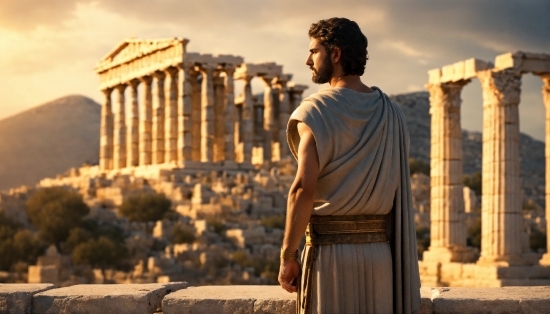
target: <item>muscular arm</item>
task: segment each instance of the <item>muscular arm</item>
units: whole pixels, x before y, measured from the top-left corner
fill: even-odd
[[[295,179],[290,189],[288,197],[286,222],[285,231],[282,248],[288,252],[293,252],[297,250],[301,239],[309,222],[313,209],[313,205],[317,180],[319,171],[319,163],[315,139],[309,127],[303,123],[298,123],[297,127],[300,138],[300,142],[298,148],[298,166]],[[281,259],[281,264],[279,277],[279,281],[284,289],[290,292],[296,291],[296,287],[290,285],[294,278],[299,276],[300,270],[298,261],[294,260],[283,262]]]

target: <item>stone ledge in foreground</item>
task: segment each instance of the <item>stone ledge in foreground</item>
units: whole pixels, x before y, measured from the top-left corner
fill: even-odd
[[[262,313],[295,314],[296,294],[286,292],[279,286],[202,286],[200,287],[191,287],[166,296],[162,302],[162,309],[164,314],[211,313],[227,314],[232,313],[251,313],[258,314]]]
[[[60,314],[71,313],[106,314],[110,313],[123,314],[150,314],[156,312],[161,306],[162,299],[168,294],[177,290],[184,289],[188,286],[186,282],[173,282],[175,283],[155,284],[96,284],[78,285],[46,291],[34,295],[32,303],[32,314]]]
[[[54,288],[54,284],[0,284],[0,314],[7,313],[31,313],[33,295]]]
[[[443,314],[450,313],[550,313],[550,286],[539,286],[537,287],[510,287],[488,288],[433,288],[431,297],[433,305],[433,313]]]

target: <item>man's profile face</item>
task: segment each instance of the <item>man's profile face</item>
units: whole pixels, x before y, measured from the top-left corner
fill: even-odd
[[[323,84],[329,82],[333,74],[333,65],[330,58],[330,54],[326,51],[325,47],[315,38],[310,38],[309,53],[306,63],[312,71],[312,81],[317,84]]]

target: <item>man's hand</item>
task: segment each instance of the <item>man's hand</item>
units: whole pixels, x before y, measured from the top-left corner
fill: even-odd
[[[282,288],[288,292],[292,293],[297,291],[298,287],[291,284],[297,284],[301,271],[300,264],[296,259],[292,259],[287,261],[281,261],[278,279],[280,284]]]

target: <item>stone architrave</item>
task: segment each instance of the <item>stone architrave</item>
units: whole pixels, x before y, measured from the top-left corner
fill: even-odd
[[[289,112],[292,113],[300,104],[302,100],[302,95],[306,88],[309,88],[305,85],[295,84],[294,82],[289,82],[287,85],[289,96],[289,106],[290,104]]]
[[[141,80],[143,88],[140,121],[139,138],[140,142],[139,147],[140,152],[139,159],[139,165],[150,165],[152,162],[152,113],[153,109],[152,92],[152,85],[151,87],[152,80],[152,76],[143,76]]]
[[[155,72],[154,75],[155,80],[154,81],[153,97],[154,103],[153,111],[152,140],[152,164],[160,164],[164,162],[165,146],[164,147],[165,137],[164,129],[165,119],[165,97],[164,93],[165,85],[165,73],[161,72]]]
[[[130,103],[131,107],[130,114],[130,124],[128,128],[128,141],[129,141],[127,149],[127,166],[132,167],[139,165],[139,117],[138,94],[138,88],[140,81],[136,79],[129,81],[130,88]]]
[[[213,162],[214,132],[214,99],[213,77],[217,64],[202,63],[200,67],[200,71],[202,75],[201,98],[201,144],[200,146],[201,150],[201,162],[209,163]]]
[[[116,87],[118,99],[117,100],[117,110],[115,115],[114,128],[114,138],[113,142],[114,150],[113,156],[114,162],[113,168],[116,169],[126,168],[126,136],[127,132],[126,128],[125,101],[125,97],[124,93],[127,86],[126,84],[121,84]]]
[[[191,75],[190,74],[191,65],[185,63],[179,66],[178,73],[178,129],[178,158],[180,162],[191,161],[192,159],[192,126],[191,113],[192,115],[191,83],[189,79]]]
[[[189,79],[191,86],[191,100],[192,110],[191,115],[192,137],[192,161],[201,161],[201,83],[198,78],[200,72],[193,70],[190,75]]]
[[[269,164],[272,159],[273,133],[276,127],[275,122],[273,100],[273,90],[272,83],[274,76],[264,75],[261,77],[265,84],[264,93],[264,110],[263,139],[264,137],[263,146],[263,162]]]
[[[170,67],[165,72],[165,137],[165,153],[164,162],[168,163],[173,162],[177,162],[178,156],[177,144],[178,140],[178,80],[178,70],[174,67]]]
[[[224,92],[225,90],[224,100],[225,104],[224,105],[225,112],[224,113],[224,154],[226,162],[231,162],[235,161],[235,142],[234,138],[235,130],[234,128],[236,119],[235,115],[234,92],[234,81],[233,76],[235,71],[235,67],[230,67],[225,69],[224,84]]]
[[[546,234],[547,238],[547,252],[540,261],[540,264],[547,266],[550,266],[550,230],[548,221],[550,221],[550,74],[540,76],[543,82],[542,92],[544,104],[546,112],[546,126],[545,147],[546,169],[545,187],[546,201],[545,215],[547,223],[547,230]]]
[[[463,87],[470,80],[461,80],[457,82],[436,84],[429,84],[427,87],[430,93],[431,137],[431,181],[430,206],[431,210],[430,217],[431,223],[430,230],[431,238],[429,251],[424,252],[424,261],[437,262],[465,262],[467,258],[464,253],[466,249],[466,230],[464,218],[464,202],[462,178],[463,174],[462,149],[462,136],[460,118],[461,99],[460,94]]]
[[[251,81],[254,76],[247,76],[243,78],[244,82],[244,96],[242,108],[242,133],[243,163],[247,164],[251,164],[252,159],[253,137],[253,116],[254,112],[253,103],[253,98],[251,85]]]
[[[100,146],[100,170],[108,170],[112,169],[113,165],[113,117],[111,97],[112,89],[110,88],[102,90],[104,97],[104,103],[102,107],[101,114],[101,123]]]
[[[523,222],[522,209],[522,196],[520,180],[519,145],[519,121],[518,106],[520,99],[521,73],[513,68],[500,71],[492,70],[480,71],[478,75],[483,89],[483,139],[482,172],[483,183],[482,188],[482,238],[481,255],[478,261],[479,265],[489,264],[507,266],[521,265],[525,263],[522,257]]]

